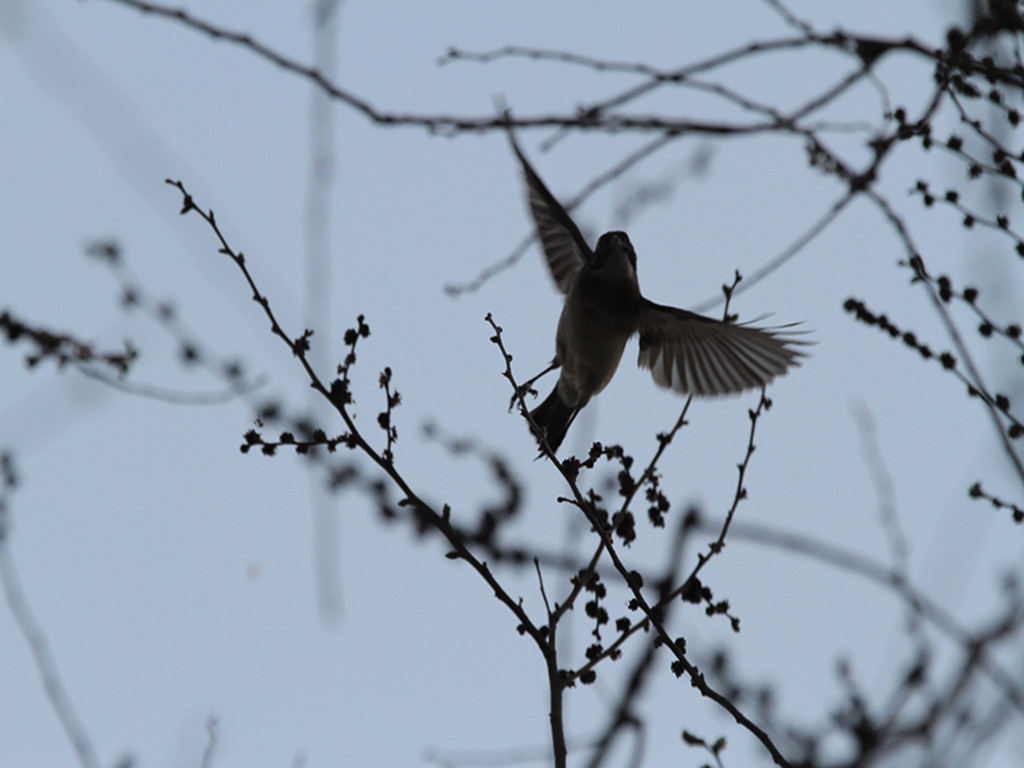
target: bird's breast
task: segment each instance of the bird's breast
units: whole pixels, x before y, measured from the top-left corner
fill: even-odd
[[[609,284],[603,280],[578,281],[568,294],[559,322],[557,338],[557,357],[562,366],[560,388],[565,401],[574,404],[584,402],[604,389],[612,378],[621,359],[626,342],[637,331],[640,303],[639,291],[631,291],[628,285]]]

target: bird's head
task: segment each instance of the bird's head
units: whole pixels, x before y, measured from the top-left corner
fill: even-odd
[[[598,241],[595,251],[591,269],[610,280],[635,280],[637,263],[635,251],[626,233],[619,231],[611,231],[602,235]]]

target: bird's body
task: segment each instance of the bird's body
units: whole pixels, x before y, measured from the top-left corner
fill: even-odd
[[[635,252],[626,233],[616,231],[603,234],[592,252],[577,227],[530,166],[511,135],[513,147],[521,163],[527,185],[529,205],[550,270],[558,286],[566,296],[556,335],[556,353],[551,368],[561,368],[559,379],[552,393],[530,414],[538,440],[545,440],[552,451],[557,450],[574,418],[585,405],[608,385],[617,369],[628,340],[638,333],[640,340],[639,365],[651,370],[655,383],[683,394],[710,396],[734,393],[761,386],[800,362],[799,344],[786,329],[770,329],[723,322],[681,309],[655,304],[642,297],[637,277]]]
[[[635,274],[626,279],[603,274],[604,270],[579,270],[569,291],[559,320],[556,338],[556,358],[561,366],[559,388],[565,397],[572,397],[574,406],[582,407],[589,398],[595,396],[606,387],[615,373],[627,342],[637,331],[638,309],[642,300]]]
[[[573,277],[559,320],[556,336],[556,352],[553,364],[561,368],[559,379],[550,396],[531,413],[534,423],[545,430],[551,449],[557,449],[576,414],[609,384],[619,364],[627,342],[637,331],[637,311],[642,299],[635,273],[620,259],[605,261],[604,269],[578,270]],[[607,237],[623,234],[610,232]]]

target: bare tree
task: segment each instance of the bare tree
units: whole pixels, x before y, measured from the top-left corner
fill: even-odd
[[[203,368],[222,382],[216,391],[187,394],[147,384],[135,375],[136,346],[105,352],[72,331],[53,331],[43,309],[32,319],[9,309],[0,316],[4,337],[32,368],[72,369],[121,390],[167,401],[241,400],[251,408],[256,425],[243,432],[240,449],[255,461],[296,454],[330,493],[354,493],[370,501],[383,522],[442,545],[445,558],[459,563],[512,617],[512,628],[531,642],[547,692],[548,744],[543,755],[512,750],[472,755],[437,749],[427,759],[446,766],[542,759],[555,765],[660,764],[644,751],[652,727],[665,727],[645,709],[655,683],[671,679],[732,722],[713,735],[696,732],[676,717],[681,738],[707,765],[750,764],[726,748],[734,733],[754,739],[760,762],[784,766],[983,765],[994,745],[1019,728],[1024,717],[1023,602],[1015,572],[985,599],[996,606],[984,619],[963,620],[915,579],[892,490],[894,484],[869,410],[854,413],[889,551],[873,559],[822,540],[741,519],[760,425],[773,417],[771,391],[761,391],[743,436],[735,436],[737,476],[730,504],[722,517],[671,499],[673,472],[664,457],[685,435],[691,400],[680,401],[678,416],[645,454],[597,441],[580,457],[541,447],[542,467],[562,480],[558,499],[582,524],[578,546],[568,555],[542,538],[522,540],[517,530],[534,458],[496,452],[482,435],[459,438],[437,423],[424,428],[425,441],[442,446],[453,463],[466,454],[483,461],[498,499],[469,508],[447,504],[444,480],[430,487],[417,478],[415,448],[398,439],[407,432],[400,405],[417,383],[404,378],[400,358],[370,374],[360,366],[373,343],[374,307],[361,308],[344,335],[344,355],[336,361],[318,345],[320,329],[300,327],[230,235],[231,201],[215,213],[186,178],[169,178],[186,227],[198,229],[210,249],[235,269],[239,293],[253,298],[256,318],[284,348],[322,408],[311,418],[300,401],[266,396],[248,366],[220,354],[129,271],[125,250],[113,240],[96,240],[88,249],[117,279],[124,308],[143,312],[170,335],[184,365]],[[704,140],[689,166],[649,180],[617,213],[623,222],[667,196],[684,174],[700,172],[717,143],[774,137],[803,147],[808,172],[829,181],[832,194],[820,214],[754,272],[736,276],[704,310],[724,304],[723,317],[731,318],[732,299],[788,265],[858,204],[886,222],[902,258],[876,280],[906,284],[905,305],[880,307],[862,296],[848,296],[842,308],[883,346],[895,344],[926,361],[921,378],[954,377],[1003,461],[963,490],[963,498],[988,502],[999,514],[988,523],[1020,537],[1024,485],[1019,408],[1006,391],[1018,386],[1024,350],[1016,308],[932,268],[933,255],[919,245],[920,207],[931,217],[955,217],[967,232],[994,235],[995,259],[1012,265],[1024,254],[1024,234],[1015,227],[1011,211],[1022,197],[1020,124],[1024,81],[1024,22],[1016,2],[975,3],[969,25],[951,25],[941,46],[908,36],[819,29],[774,0],[765,1],[788,31],[669,68],[517,46],[480,52],[452,49],[440,58],[445,65],[556,66],[630,78],[601,98],[548,114],[388,111],[337,83],[321,69],[192,11],[138,0],[114,0],[115,4],[231,46],[318,89],[319,97],[382,128],[400,126],[452,136],[545,129],[548,145],[595,133],[634,138],[633,148],[600,172],[566,207],[570,211],[598,190],[685,139]],[[789,553],[881,586],[901,610],[900,632],[907,643],[893,678],[871,689],[837,648],[836,679],[842,692],[819,723],[802,723],[789,716],[771,681],[752,680],[729,647],[687,641],[694,607],[738,634],[741,617],[707,572],[740,542]],[[18,445],[4,453],[0,506],[0,569],[11,609],[31,646],[51,699],[85,767],[99,764],[19,587],[9,552]],[[771,102],[733,76],[730,69],[788,55],[808,69],[827,58],[835,74],[809,91]],[[487,314],[494,359],[500,366],[525,433],[530,391],[501,317]],[[607,679],[607,715],[582,741],[565,708],[579,690]],[[731,110],[732,119],[706,118],[685,108],[649,110],[645,98],[699,95]],[[517,263],[533,236],[469,281],[447,286],[453,298],[474,293]],[[891,61],[908,62],[924,73],[908,94],[886,81]],[[936,323],[921,331],[899,319],[906,305],[927,306]],[[956,186],[930,180],[935,155],[964,172]],[[356,400],[356,378],[371,376],[380,389],[378,405]],[[988,375],[977,350],[995,342],[1004,375]],[[211,721],[203,765],[216,765],[217,722]],[[539,611],[517,595],[524,573],[530,576]],[[896,200],[881,181],[896,176],[911,195]],[[644,557],[632,556],[639,537],[645,541]],[[845,105],[855,95],[860,115]]]

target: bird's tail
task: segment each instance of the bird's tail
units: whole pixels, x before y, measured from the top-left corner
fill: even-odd
[[[539,441],[545,437],[552,452],[557,451],[580,408],[568,406],[559,395],[557,384],[551,393],[530,415],[539,432],[534,432]]]

